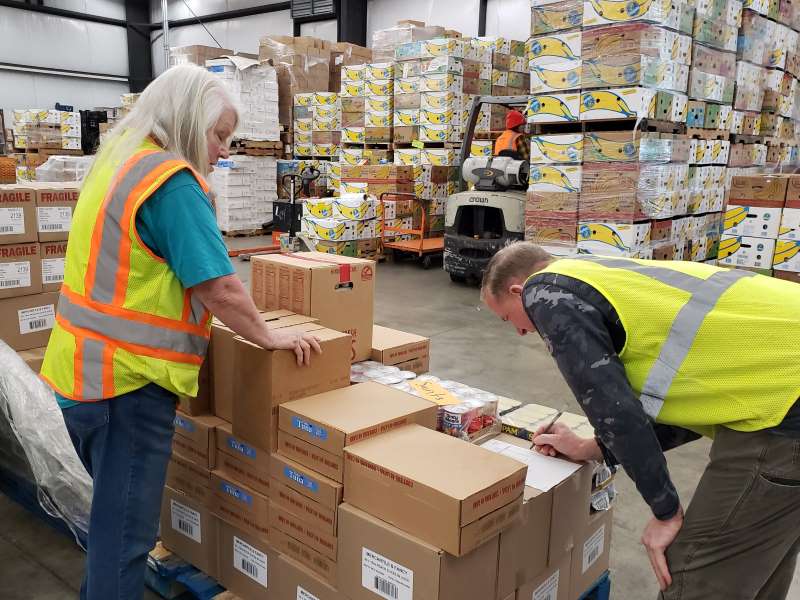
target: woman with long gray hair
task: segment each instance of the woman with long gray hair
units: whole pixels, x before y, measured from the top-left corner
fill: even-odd
[[[82,600],[138,600],[143,596],[146,555],[155,543],[162,494],[171,450],[177,396],[197,396],[199,370],[206,354],[212,314],[241,336],[267,349],[287,349],[296,353],[298,364],[309,364],[312,351],[321,351],[316,337],[269,331],[234,271],[217,225],[206,179],[219,158],[227,158],[229,142],[238,124],[238,111],[220,79],[199,67],[187,65],[171,68],[149,85],[133,108],[104,142],[85,180],[75,212],[67,250],[64,279],[54,327],[41,372],[54,391],[73,443],[94,484],[88,539],[87,566],[81,591]]]

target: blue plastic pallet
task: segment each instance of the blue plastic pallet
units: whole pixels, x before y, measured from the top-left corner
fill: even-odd
[[[147,562],[148,566],[147,585],[155,592],[168,600],[189,598],[199,600],[211,600],[225,590],[215,580],[174,554],[164,549],[160,544],[149,554]]]
[[[609,571],[605,571],[595,582],[590,589],[580,596],[579,600],[609,600],[611,583]]]

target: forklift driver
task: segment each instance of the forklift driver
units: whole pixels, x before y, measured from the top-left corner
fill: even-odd
[[[506,116],[506,130],[496,139],[494,147],[494,156],[507,156],[519,160],[528,161],[530,156],[530,150],[529,141],[523,132],[525,121],[525,117],[518,110],[510,110]]]

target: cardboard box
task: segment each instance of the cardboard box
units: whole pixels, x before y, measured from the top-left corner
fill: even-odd
[[[545,569],[529,582],[517,589],[517,597],[521,600],[572,600],[570,583],[572,566],[572,553],[568,552],[552,566]]]
[[[218,582],[231,592],[241,597],[256,600],[270,600],[278,597],[276,593],[278,586],[277,576],[278,564],[278,555],[266,542],[224,522],[219,523]]]
[[[498,556],[498,540],[496,536],[465,556],[456,557],[373,516],[347,504],[339,506],[340,528],[338,578],[338,588],[351,600],[373,600],[378,597],[433,600],[494,599]]]
[[[787,185],[792,178],[780,176],[753,175],[755,176],[734,176],[731,181],[729,197],[731,201],[747,201],[748,205],[753,206],[783,208],[787,192]],[[742,204],[742,202],[735,202],[735,204]]]
[[[538,95],[530,98],[524,112],[528,123],[574,122],[579,120],[581,108],[581,95],[577,93]]]
[[[198,501],[165,486],[163,493],[160,526],[160,533],[162,545],[210,576],[216,578],[218,573],[217,548],[218,522],[207,507]]]
[[[210,502],[210,508],[215,516],[259,538],[267,539],[269,535],[269,501],[267,496],[259,493],[224,473],[216,470],[211,472],[211,482],[212,496]]]
[[[335,536],[337,532],[337,512],[336,508],[327,507],[281,483],[273,478],[271,485],[270,500],[277,506],[293,514],[298,518],[314,527],[320,532]]]
[[[37,294],[42,292],[42,268],[39,244],[35,243],[17,244],[0,246],[0,299]]]
[[[518,462],[418,425],[410,425],[345,448],[345,501],[372,514],[457,556],[464,555],[498,533],[518,516],[522,501],[526,467]],[[462,475],[466,473],[471,474],[467,480]]]
[[[786,200],[786,208],[800,208],[800,176],[796,175],[793,175],[788,177],[785,200]]]
[[[596,581],[608,568],[610,555],[613,520],[613,510],[595,513],[583,531],[582,535],[576,544],[572,554],[571,574],[570,578],[571,600],[578,600]]]
[[[784,208],[782,215],[778,238],[782,240],[800,240],[800,208]]]
[[[800,272],[782,271],[784,270],[774,269],[774,276],[775,278],[800,284]]]
[[[250,445],[233,435],[231,426],[228,422],[217,425],[215,438],[216,456],[215,464],[216,468],[231,478],[239,481],[258,492],[268,496],[270,492],[270,455],[269,451]]]
[[[725,235],[721,235],[718,253],[719,264],[740,267],[747,267],[767,269],[772,267],[776,243],[775,239],[770,239]]]
[[[14,350],[21,351],[42,347],[47,345],[54,322],[59,295],[51,292],[0,300],[0,313],[4,318],[0,320],[0,338]]]
[[[277,599],[318,600],[349,600],[332,586],[324,581],[300,563],[283,555],[279,555],[277,562],[277,594],[273,597]]]
[[[299,444],[288,440],[289,456],[298,462],[330,477],[341,483],[344,477],[343,455],[345,447],[413,423],[435,430],[437,421],[437,407],[431,402],[375,382],[367,382],[283,404],[279,409],[279,428],[291,437],[298,438]],[[316,447],[323,452],[313,452]]]
[[[48,242],[40,245],[41,268],[42,278],[42,291],[47,292],[59,292],[64,278],[64,269],[67,246],[67,242]]]
[[[312,364],[308,367],[298,367],[295,354],[287,350],[265,350],[241,338],[235,340],[235,362],[239,371],[233,385],[235,401],[233,409],[233,434],[258,448],[273,450],[277,448],[277,428],[278,406],[282,403],[350,385],[350,363],[352,347],[350,336],[313,324],[305,324],[283,329],[291,333],[312,332],[320,341],[322,354],[312,356]]]
[[[32,187],[17,185],[0,185],[0,245],[38,242],[36,222],[36,196],[35,191]]]
[[[172,489],[182,493],[196,500],[206,506],[210,506],[211,495],[212,497],[210,471],[198,465],[176,453],[173,453],[167,468],[166,485]]]
[[[215,468],[215,439],[214,435],[215,427],[222,424],[222,420],[214,416],[208,415],[193,416],[177,411],[175,419],[175,434],[173,438],[173,451],[203,468],[210,469]]]
[[[773,263],[773,267],[779,270],[791,272],[800,272],[800,241],[794,240],[777,240]]]
[[[302,564],[328,584],[335,586],[336,580],[337,563],[287,534],[279,529],[273,528],[271,532],[271,541],[274,547],[282,554]]]
[[[737,202],[729,202],[725,215],[723,232],[729,235],[744,236],[774,239],[778,237],[781,225],[782,209],[778,208],[741,205]]]
[[[26,363],[31,370],[38,374],[40,372],[46,350],[46,346],[42,348],[37,348],[18,352],[18,354],[22,360]]]
[[[429,369],[430,353],[430,339],[424,337],[377,325],[373,325],[373,330],[371,359],[386,365],[397,366],[405,370],[411,370],[418,374],[426,373]],[[399,366],[407,364],[414,368],[408,369]]]
[[[283,532],[331,561],[336,562],[338,546],[337,536],[321,531],[300,517],[278,505],[270,503],[270,527]]]
[[[342,500],[343,494],[343,488],[342,484],[324,476],[279,454],[273,453],[271,459],[271,472],[273,479],[280,483],[320,504],[324,508],[335,510]]]
[[[373,320],[375,261],[311,252],[304,252],[286,256],[275,255],[256,257],[252,260],[252,294],[257,307],[263,310],[287,309],[318,318],[323,326],[353,335],[352,361],[367,360],[371,353],[371,341]]]
[[[233,422],[233,397],[234,383],[238,376],[239,371],[235,362],[235,335],[233,331],[225,326],[219,321],[215,320],[212,328],[207,361],[210,369],[213,388],[213,400],[214,414],[227,422]],[[276,310],[262,313],[262,317],[270,330],[278,329],[317,321],[316,319],[303,315],[299,315],[287,310]]]
[[[319,473],[336,481],[341,482],[343,478],[343,456],[333,454],[283,431],[278,430],[278,450],[282,455],[314,470]]]
[[[79,183],[64,183],[54,184],[36,183],[36,205],[38,238],[40,242],[66,241],[68,239],[72,218],[80,192]]]

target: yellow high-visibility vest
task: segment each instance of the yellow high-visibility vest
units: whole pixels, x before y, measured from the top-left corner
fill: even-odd
[[[205,192],[210,188],[186,161],[164,151],[147,139],[134,154],[120,165],[106,159],[96,163],[84,184],[74,213],[65,261],[65,273],[54,326],[41,370],[41,377],[64,397],[82,401],[106,399],[138,389],[151,382],[177,394],[192,396],[197,394],[199,370],[206,352],[210,331],[211,316],[196,296],[184,288],[165,260],[155,255],[141,240],[135,226],[137,212],[148,198],[174,174],[183,169],[191,170]]]
[[[708,433],[719,424],[738,431],[762,430],[779,424],[800,395],[800,285],[741,270],[729,270],[693,262],[639,260],[594,256],[557,260],[539,273],[561,274],[583,281],[601,293],[616,310],[626,333],[626,343],[619,355],[630,383],[648,415],[656,421]]]

